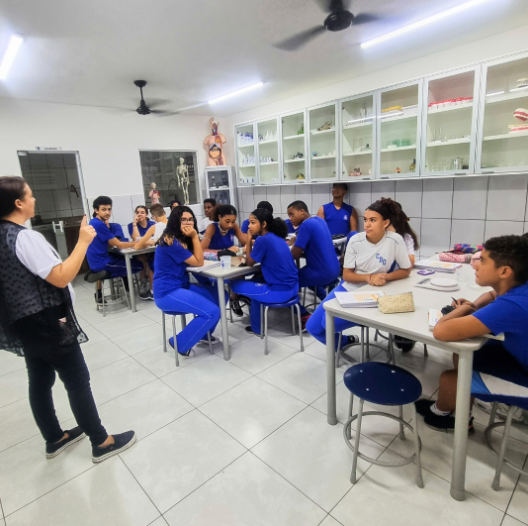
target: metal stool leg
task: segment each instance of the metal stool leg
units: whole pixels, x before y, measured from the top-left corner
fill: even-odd
[[[269,307],[266,306],[264,309],[264,334],[265,350],[264,348],[265,355],[268,355],[268,311]],[[261,326],[261,334],[262,332],[262,324]]]
[[[166,352],[167,352],[167,348],[166,333],[165,314],[162,310],[162,329],[163,347],[163,351]]]
[[[367,327],[365,328],[366,336],[366,360],[369,361],[370,361],[371,357],[370,356],[370,341],[369,328]]]
[[[261,325],[261,332],[259,336],[261,340],[262,338],[263,340],[264,336],[262,329],[264,320],[264,307],[262,303],[260,305],[260,318],[261,322],[260,327]]]
[[[342,341],[342,333],[343,332],[339,333],[337,350],[336,353],[336,368],[339,368],[340,364],[341,351]]]
[[[402,423],[400,421],[400,433],[399,435],[401,440],[405,440],[406,439],[404,431],[404,427]],[[399,406],[399,418],[403,420],[403,406]]]
[[[353,413],[354,395],[351,391],[350,395],[348,413],[348,418],[347,420],[351,418]],[[347,437],[350,441],[351,437],[351,424],[347,429]]]
[[[374,341],[377,342],[378,340],[378,335],[379,331],[377,330],[376,329],[374,337]]]
[[[488,426],[491,426],[495,421],[497,411],[498,407],[498,402],[493,402],[492,407],[491,413],[490,414],[490,418]]]
[[[365,352],[364,335],[364,331],[365,327],[361,325],[361,363],[365,362]]]
[[[173,341],[175,354],[175,359],[176,367],[179,367],[179,361],[177,345],[177,339],[176,320],[176,316],[172,316],[173,337]]]
[[[212,345],[212,341],[211,334],[209,331],[207,334],[209,346],[209,350],[210,354],[214,354],[213,348]]]
[[[427,346],[428,345],[424,344],[424,357],[428,357],[428,351]]]
[[[129,299],[125,286],[123,278],[121,276],[120,281],[120,286],[122,286],[122,292],[124,296],[127,307],[127,309],[131,310],[129,309],[131,308]]]
[[[187,324],[186,319],[186,315],[181,315],[180,318],[181,320],[182,330],[186,328]]]
[[[302,333],[301,308],[300,310],[300,304],[296,304],[295,307],[297,311],[298,323],[299,328],[300,344],[301,352],[304,352],[304,343]]]
[[[292,329],[292,335],[294,335],[296,334],[295,321],[294,311],[295,311],[293,304],[290,308],[291,317]]]
[[[418,431],[418,422],[416,413],[416,409],[414,403],[410,404],[413,422],[413,430],[414,440],[415,456],[417,473],[416,476],[416,483],[419,488],[423,488],[424,486],[422,475],[421,465],[420,450],[420,441]]]
[[[233,323],[233,312],[231,304],[231,288],[229,284],[227,284],[229,299],[229,307],[230,319],[230,323]]]
[[[501,473],[508,440],[510,432],[513,415],[515,408],[513,405],[509,407],[504,428],[500,451],[495,475],[492,485],[492,487],[495,491],[499,491],[500,479]]]
[[[350,480],[353,485],[357,482],[356,472],[360,438],[363,409],[364,400],[360,398],[356,430],[354,449],[353,458],[352,468]]]

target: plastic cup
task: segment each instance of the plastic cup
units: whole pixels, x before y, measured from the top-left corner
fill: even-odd
[[[226,269],[231,268],[231,263],[232,257],[230,256],[221,256],[220,259],[221,263],[221,267],[222,269]]]

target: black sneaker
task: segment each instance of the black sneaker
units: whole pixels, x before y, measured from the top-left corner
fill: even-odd
[[[181,356],[190,357],[188,356],[193,356],[195,353],[194,349],[190,348],[186,353],[182,353],[178,351],[178,354]],[[173,337],[170,337],[168,341],[170,346],[174,349],[174,342]]]
[[[233,299],[235,300],[230,300],[230,304],[232,312],[238,317],[242,317],[244,314],[238,299]]]
[[[440,416],[432,413],[424,418],[424,423],[429,427],[434,430],[440,431],[448,433],[454,433],[455,425],[455,417],[450,415],[446,416]],[[469,421],[468,428],[468,434],[471,435],[475,432],[473,424],[473,417],[471,417]]]
[[[343,335],[341,344],[341,348],[342,350],[349,346],[356,345],[360,343],[359,337],[354,335],[348,335],[350,336]]]
[[[434,414],[431,410],[432,405],[435,403],[435,400],[421,399],[414,402],[416,410],[416,412],[420,415],[426,417],[424,416],[434,415]]]
[[[97,304],[102,304],[103,301],[102,292],[100,289],[95,292],[97,293],[94,293],[95,300]]]
[[[140,299],[143,300],[150,300],[154,301],[154,297],[151,291],[149,289],[148,291],[142,292],[139,295]]]
[[[211,335],[211,344],[216,344],[220,342],[221,341],[217,338]],[[200,343],[209,344],[209,340],[207,336],[200,340]]]
[[[99,463],[115,455],[124,451],[132,446],[136,441],[136,436],[134,431],[128,431],[123,433],[114,435],[113,436],[115,443],[105,447],[93,446],[92,449],[92,459],[93,463]]]
[[[247,326],[246,328],[245,326],[245,331],[250,334],[257,335],[255,336],[260,336],[260,335],[256,333],[252,330],[251,326]]]
[[[65,449],[69,446],[78,441],[82,439],[86,436],[83,430],[79,426],[72,429],[65,431],[69,436],[68,438],[59,442],[55,443],[46,443],[46,458],[51,459],[57,456]]]
[[[412,340],[399,336],[395,335],[397,336],[394,336],[394,345],[404,353],[411,351],[414,347],[416,342]]]

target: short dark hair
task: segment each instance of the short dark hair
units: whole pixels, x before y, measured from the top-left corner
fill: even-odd
[[[137,213],[138,209],[144,208],[142,209],[144,209],[146,214],[148,215],[148,208],[144,205],[137,205],[135,209],[135,213]]]
[[[166,215],[165,211],[162,205],[158,203],[151,205],[150,211],[153,216],[157,217],[161,217],[165,215]]]
[[[492,238],[486,241],[483,246],[488,252],[496,267],[507,266],[511,268],[513,272],[516,284],[525,284],[528,280],[528,238],[521,236],[509,235]]]
[[[175,199],[176,200],[172,200],[169,204],[169,207],[172,211],[172,208],[175,203],[179,206],[183,205],[182,204],[179,200]]]
[[[213,198],[207,198],[203,200],[204,206],[207,202],[208,203],[212,205],[214,208],[216,205],[216,200]]]
[[[104,205],[108,205],[112,206],[113,204],[112,200],[110,197],[106,196],[98,196],[93,202],[93,209],[98,210],[100,206]]]
[[[333,186],[335,188],[341,187],[343,189],[348,192],[348,184],[346,183],[334,183]]]
[[[221,217],[228,215],[232,215],[237,216],[237,211],[235,207],[231,205],[227,204],[222,204],[224,205],[218,205],[215,209],[213,214],[213,218],[215,222],[218,222]]]
[[[17,200],[23,200],[25,192],[26,182],[24,178],[16,176],[2,176],[0,179],[0,218],[6,217],[16,209],[15,202]]]
[[[297,200],[289,204],[287,208],[289,208],[288,209],[293,207],[294,209],[299,210],[304,210],[307,212],[309,212],[308,208],[305,202],[298,200]]]
[[[267,201],[262,201],[258,203],[257,208],[260,208],[265,209],[272,213],[272,215],[274,210],[272,204]]]

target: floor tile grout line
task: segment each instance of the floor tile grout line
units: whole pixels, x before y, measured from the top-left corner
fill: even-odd
[[[508,512],[510,506],[513,499],[513,495],[514,495],[517,488],[519,486],[522,475],[518,474],[517,480],[515,484],[507,506],[506,507],[505,515],[509,513]],[[528,467],[528,455],[526,458],[525,456],[525,461],[523,464],[522,468]],[[504,517],[503,520],[504,522]]]

